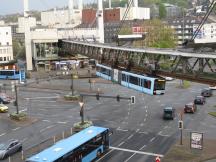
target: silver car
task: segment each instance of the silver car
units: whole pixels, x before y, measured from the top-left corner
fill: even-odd
[[[22,144],[17,140],[13,139],[11,140],[10,140],[4,143],[0,143],[0,159],[4,159],[8,157],[9,156],[10,156],[15,153],[22,150]]]

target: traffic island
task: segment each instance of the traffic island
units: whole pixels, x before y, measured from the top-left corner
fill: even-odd
[[[93,125],[92,121],[84,121],[84,123],[80,122],[74,124],[73,127],[73,132],[76,133],[84,129]]]
[[[23,112],[21,112],[18,114],[15,112],[11,113],[9,116],[12,120],[21,121],[28,119],[27,118],[27,114]]]
[[[163,156],[162,161],[167,162],[204,162],[208,160],[214,159],[215,161],[216,157],[216,151],[215,153],[216,147],[216,141],[213,139],[205,139],[203,147],[203,149],[201,150],[194,149],[190,148],[190,139],[183,139],[183,145],[178,145],[179,141],[171,147],[164,157]]]
[[[216,117],[216,112],[209,112],[208,114],[214,117]]]
[[[80,97],[79,95],[73,95],[73,96],[69,94],[68,95],[64,95],[64,99],[67,101],[78,101]]]

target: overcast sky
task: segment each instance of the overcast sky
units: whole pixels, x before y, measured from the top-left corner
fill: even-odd
[[[68,2],[68,0],[29,0],[29,4],[30,10],[44,10],[56,7],[60,7],[67,6]],[[0,0],[0,15],[10,14],[12,13],[23,12],[23,0]],[[92,0],[83,0],[85,3],[90,1]],[[75,0],[74,0],[75,2],[79,0]]]

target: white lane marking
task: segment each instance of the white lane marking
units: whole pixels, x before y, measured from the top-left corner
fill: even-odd
[[[21,128],[22,127],[18,127],[11,130],[15,131]]]
[[[145,106],[145,109],[147,109],[147,106]]]
[[[25,139],[19,141],[22,143],[24,142],[29,138],[24,138]]]
[[[123,142],[125,141],[121,142],[118,146],[120,146],[124,144],[126,142]]]
[[[47,126],[47,127],[40,130],[40,133],[55,126],[56,125],[49,125],[51,126]]]
[[[2,133],[1,135],[0,133],[0,137],[5,135],[7,133]]]
[[[127,139],[131,139],[134,135],[132,135],[134,134],[130,135]]]
[[[27,98],[23,98],[27,100],[29,99],[31,100],[44,99],[55,99],[60,97],[58,96],[54,96],[50,97],[39,97]]]
[[[133,153],[129,158],[124,161],[124,162],[128,162],[136,153]]]
[[[148,132],[140,132],[138,133],[145,134],[146,134],[147,136]]]
[[[146,117],[144,120],[145,123],[146,119]]]
[[[44,122],[52,122],[49,120],[41,120]]]
[[[170,135],[163,134],[159,134],[160,136],[169,137]]]
[[[168,126],[165,126],[164,129],[168,128]]]
[[[58,102],[56,101],[52,101],[42,100],[38,100],[36,99],[33,101],[38,102],[46,102],[47,103],[48,102],[53,103],[54,102]]]
[[[147,117],[148,115],[149,114],[144,115]]]
[[[122,151],[135,153],[138,154],[146,155],[155,156],[164,157],[164,155],[160,154],[159,154],[148,152],[139,151],[127,149],[114,147],[110,146],[110,149]]]
[[[22,112],[27,111],[27,107],[26,109],[21,110],[18,112]]]
[[[143,146],[138,150],[141,150],[147,146],[145,145]]]
[[[117,128],[118,132],[119,131],[127,132],[129,130],[120,129],[122,128]]]
[[[146,112],[147,114],[147,109]]]
[[[98,162],[104,158],[105,158],[105,156],[109,154],[113,151],[115,150],[113,149],[107,152],[107,153],[97,160],[94,162]]]
[[[145,123],[141,123],[140,126],[143,126],[144,124]]]
[[[140,131],[140,129],[138,129],[137,128],[136,133]]]
[[[158,134],[158,135],[162,133],[162,132],[161,130]]]
[[[151,142],[155,140],[155,137],[154,137],[149,141]]]
[[[59,121],[56,123],[61,124],[67,124],[67,122]]]

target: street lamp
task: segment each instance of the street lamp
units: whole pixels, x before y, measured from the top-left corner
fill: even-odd
[[[73,73],[71,73],[71,86],[72,96],[74,96],[74,92],[73,81]]]
[[[81,124],[84,124],[84,102],[82,101],[79,102],[80,108],[80,112],[81,120]]]

